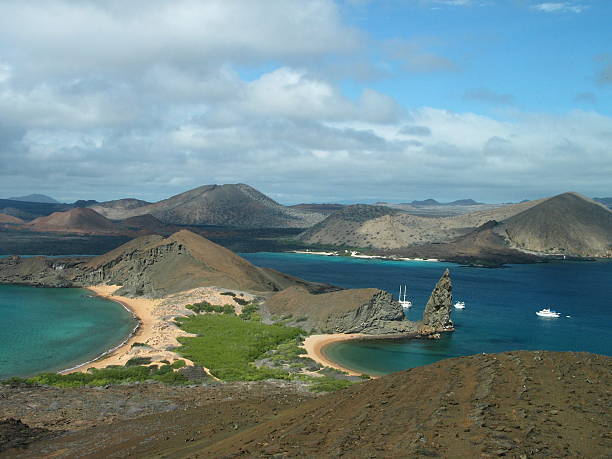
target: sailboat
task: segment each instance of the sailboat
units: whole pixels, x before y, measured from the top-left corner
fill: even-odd
[[[400,286],[398,300],[399,304],[401,305],[404,310],[408,309],[412,307],[412,305],[411,301],[407,300],[406,299],[406,293],[407,287],[405,284],[403,287],[403,291],[401,284]]]

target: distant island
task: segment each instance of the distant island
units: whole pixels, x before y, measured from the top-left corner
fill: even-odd
[[[204,185],[155,203],[129,198],[106,202],[78,201],[73,204],[41,203],[0,200],[0,251],[4,253],[74,253],[74,248],[81,246],[80,253],[102,253],[131,239],[148,234],[168,236],[181,229],[188,229],[234,250],[242,251],[325,250],[345,250],[392,258],[429,258],[481,266],[499,266],[505,263],[527,263],[557,259],[585,259],[612,257],[612,212],[606,205],[606,198],[595,201],[575,193],[565,193],[554,197],[503,205],[482,204],[468,198],[443,204],[431,199],[409,203],[376,205],[303,204],[283,206],[246,184]]]

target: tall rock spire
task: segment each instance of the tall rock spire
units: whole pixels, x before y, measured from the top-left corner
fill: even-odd
[[[424,326],[430,327],[436,331],[449,331],[453,329],[453,324],[450,317],[452,306],[452,284],[449,271],[447,268],[444,273],[436,285],[426,305],[423,315],[422,322]]]

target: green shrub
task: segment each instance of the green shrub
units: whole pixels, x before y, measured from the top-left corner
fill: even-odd
[[[176,361],[172,363],[171,367],[174,369],[178,369],[186,366],[186,362],[183,360],[176,360]]]
[[[327,377],[322,377],[314,379],[313,378],[313,382],[310,386],[310,390],[316,392],[331,392],[343,389],[355,383],[347,380],[343,380],[335,379]]]
[[[188,332],[199,335],[195,337],[180,337],[179,342],[183,345],[176,350],[182,355],[200,365],[207,367],[214,376],[227,381],[250,380],[258,380],[271,378],[290,379],[291,375],[281,370],[266,368],[257,368],[252,363],[268,351],[287,341],[293,341],[302,331],[298,329],[277,325],[267,325],[252,321],[243,320],[239,317],[226,315],[203,315],[180,319],[181,328]]]
[[[244,320],[249,320],[260,321],[261,319],[259,313],[258,314],[259,308],[259,304],[251,303],[243,307],[240,317]]]
[[[215,312],[213,313],[234,314],[234,307],[230,305],[226,305],[220,306],[212,305],[204,300],[203,302],[195,304],[186,305],[186,308],[191,310],[197,313],[210,313]]]
[[[187,382],[185,376],[179,373],[175,373],[169,365],[165,365],[158,369],[154,367],[138,366],[120,367],[97,369],[93,368],[89,369],[87,373],[74,373],[63,375],[55,373],[45,373],[26,379],[26,383],[33,384],[48,385],[60,387],[75,387],[87,385],[94,386],[101,386],[109,384],[116,384],[151,380],[155,380],[169,384],[178,384]]]
[[[145,365],[151,363],[151,358],[149,357],[134,357],[130,359],[125,363],[125,366],[132,366]]]

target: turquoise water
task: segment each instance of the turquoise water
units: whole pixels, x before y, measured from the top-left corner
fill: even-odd
[[[131,313],[117,303],[93,296],[89,291],[81,289],[60,289],[7,285],[0,285],[0,379],[12,376],[27,376],[46,371],[55,371],[68,368],[95,358],[105,351],[121,343],[135,327],[136,322]]]
[[[583,351],[612,355],[612,262],[565,262],[525,265],[513,265],[498,269],[471,268],[449,263],[419,262],[398,262],[284,253],[256,253],[242,255],[256,265],[269,267],[313,281],[324,282],[349,288],[375,287],[390,291],[396,296],[399,284],[408,285],[408,295],[415,306],[407,313],[410,319],[417,320],[421,317],[424,306],[434,286],[446,267],[450,268],[453,282],[454,299],[467,302],[465,311],[453,310],[452,315],[457,330],[438,340],[368,341],[338,343],[326,347],[325,352],[328,357],[347,367],[372,374],[384,374],[431,363],[441,359],[484,352],[489,353],[517,350],[540,350]],[[548,306],[562,313],[559,319],[547,319],[536,316],[535,311]]]

